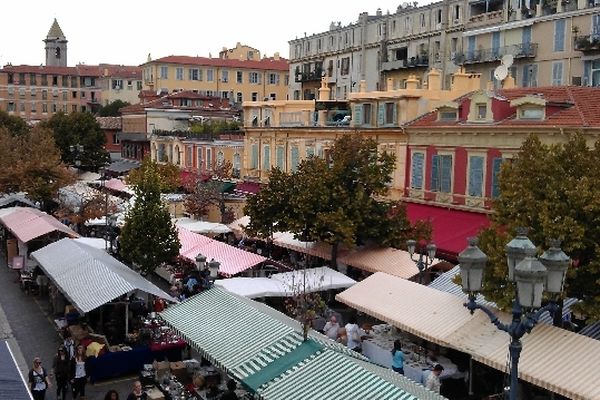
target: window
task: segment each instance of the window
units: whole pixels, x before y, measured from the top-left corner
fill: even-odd
[[[432,168],[431,187],[431,191],[446,193],[451,193],[452,185],[452,155],[434,155],[432,158]]]
[[[486,119],[487,111],[487,104],[476,104],[477,115],[477,119],[480,120]]]
[[[272,85],[278,85],[279,83],[279,74],[273,73],[269,73],[269,84]]]
[[[19,73],[19,79],[18,84],[23,85],[25,85],[25,73]]]
[[[9,101],[11,102],[8,102],[7,109],[8,112],[14,112],[15,110],[15,103],[13,101]]]
[[[188,76],[189,74],[189,80],[198,81],[199,79],[199,70],[194,68],[195,69],[189,69]]]
[[[423,13],[421,13],[420,16],[420,26],[421,28],[425,28],[426,24],[425,14]]]
[[[72,112],[77,112],[77,106],[78,105],[74,104],[72,106]]]
[[[436,18],[437,24],[441,24],[442,22],[442,9],[438,9],[436,12]]]
[[[221,79],[223,83],[227,83],[229,79],[228,76],[229,75],[227,70],[223,70],[222,73],[222,77]]]
[[[566,19],[555,20],[554,29],[554,52],[565,51],[565,35]]]
[[[76,76],[72,76],[71,79],[71,86],[72,88],[76,88],[78,87],[77,82],[77,78]]]
[[[552,86],[562,86],[563,84],[563,63],[562,61],[552,62]]]
[[[37,112],[36,107],[36,103],[37,102],[33,101],[31,103],[31,112],[33,113]]]
[[[475,197],[483,197],[483,188],[484,166],[484,156],[469,156],[468,189],[468,195]]]
[[[123,88],[123,81],[120,79],[114,79],[112,80],[112,84],[111,86],[113,90],[118,90]]]
[[[176,80],[183,80],[184,78],[184,68],[182,67],[177,67],[176,70]]]
[[[62,97],[63,101],[67,101],[68,99],[68,93],[65,89],[62,93]]]
[[[251,152],[250,169],[257,169],[258,167],[258,143],[257,145],[256,143],[251,145]]]
[[[30,85],[37,85],[36,73],[30,73],[29,82]]]
[[[385,103],[385,110],[384,123],[387,124],[394,124],[396,121],[396,110],[395,103],[391,102],[387,102],[389,103]]]
[[[203,162],[202,153],[202,149],[201,147],[197,147],[197,168],[200,170],[202,170]]]
[[[455,21],[459,21],[460,19],[460,7],[459,5],[455,5],[454,10],[454,19]]]
[[[412,153],[411,174],[411,188],[416,189],[423,190],[423,181],[424,159],[424,153]]]
[[[24,87],[20,87],[19,90],[19,96],[21,97],[25,97],[25,89]]]
[[[72,91],[72,98],[75,99],[77,98],[77,91]]]
[[[8,93],[9,97],[12,97],[14,94],[14,88],[12,87],[8,87]]]
[[[222,151],[218,151],[217,154],[216,158],[216,162],[218,166],[222,166],[223,165],[225,160],[224,157],[224,152]]]
[[[258,72],[250,72],[249,75],[249,82],[252,84],[260,84],[260,74],[259,76]]]
[[[501,165],[503,161],[503,158],[499,157],[492,160],[492,177],[491,192],[492,198],[496,198],[500,195],[499,176],[498,176],[501,169]]]
[[[258,92],[252,92],[251,95],[251,101],[258,101]]]
[[[48,111],[48,107],[47,103],[43,102],[45,103],[42,103],[42,111],[43,113],[47,113]]]
[[[42,99],[45,100],[48,98],[48,90],[44,90],[46,89],[42,90]]]
[[[266,171],[270,170],[271,168],[270,151],[270,147],[269,145],[265,145],[264,147],[263,145],[263,156],[262,169]]]
[[[535,64],[528,64],[523,66],[523,87],[536,87],[537,85],[537,65]]]
[[[363,104],[363,119],[362,123],[365,125],[370,125],[371,123],[371,121],[372,105],[368,103],[367,104]]]
[[[276,167],[283,171],[285,168],[284,161],[285,163],[285,148],[282,146],[277,146],[276,151]]]
[[[247,54],[247,58],[248,60],[252,60],[254,57],[254,52],[252,51],[248,51]]]
[[[47,75],[42,75],[41,78],[41,85],[43,86],[47,86],[48,84],[48,82]]]
[[[235,153],[233,157],[232,175],[235,179],[240,177],[241,163],[241,157],[239,153]]]
[[[444,109],[439,111],[439,118],[437,118],[441,121],[456,121],[457,119],[457,112],[456,110],[448,109]]]
[[[243,71],[236,71],[236,82],[240,84],[243,83]]]
[[[208,69],[206,70],[207,82],[213,82],[214,80],[214,70],[212,69]]]
[[[20,102],[20,112],[23,112],[21,113],[25,112],[25,104],[24,102]]]
[[[160,69],[160,79],[168,79],[168,66],[161,66]]]
[[[350,58],[348,57],[344,57],[346,58],[342,58],[341,63],[341,74],[343,75],[347,75],[349,74],[350,66]]]
[[[276,100],[276,93],[270,93],[269,95],[269,99],[272,100]]]
[[[292,172],[296,172],[298,168],[299,162],[299,150],[297,146],[292,146],[290,151],[291,163],[290,167]]]
[[[57,112],[57,105],[56,103],[52,103],[52,112],[55,113]]]
[[[58,78],[57,76],[53,76],[52,79],[52,86],[58,86]],[[88,86],[90,85],[85,85]]]
[[[206,148],[206,168],[207,170],[211,170],[213,165],[212,154],[212,149],[210,148]]]
[[[243,102],[243,96],[242,92],[237,92],[236,95],[236,102],[241,103]]]
[[[142,89],[142,81],[136,81],[136,89],[139,91],[143,90]]]
[[[410,17],[408,16],[406,16],[404,22],[404,30],[407,31],[410,29]]]
[[[186,147],[185,156],[185,160],[186,166],[191,167],[192,165],[192,151],[193,151],[192,147]]]
[[[526,107],[520,107],[519,112],[519,118],[522,119],[533,119],[540,120],[544,118],[544,111],[542,108],[534,107],[536,108]]]

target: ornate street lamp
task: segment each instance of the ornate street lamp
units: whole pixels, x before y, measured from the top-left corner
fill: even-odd
[[[218,275],[220,264],[219,262],[213,259],[211,259],[211,260],[208,264],[209,274],[210,272],[210,278],[213,280],[217,278],[219,276]]]
[[[206,262],[207,257],[199,253],[195,258],[197,270],[200,271],[201,271],[205,268]]]
[[[469,246],[457,256],[460,264],[463,290],[469,294],[469,301],[463,305],[473,314],[476,309],[481,309],[498,329],[508,333],[511,338],[509,347],[511,362],[509,400],[517,400],[518,374],[518,364],[522,348],[521,339],[525,334],[531,331],[538,321],[541,315],[547,311],[553,315],[558,309],[557,304],[552,300],[546,306],[540,307],[544,290],[552,296],[559,295],[562,291],[567,270],[571,259],[559,248],[560,242],[555,240],[551,241],[551,247],[540,258],[536,257],[537,249],[526,235],[527,230],[519,229],[517,236],[506,247],[506,251],[509,274],[509,279],[516,282],[516,296],[513,301],[512,316],[512,321],[509,325],[502,323],[494,313],[486,307],[476,303],[476,293],[481,290],[487,256],[477,246],[477,241],[469,238]],[[523,316],[523,307],[531,310]]]
[[[419,283],[423,282],[424,271],[428,269],[432,264],[436,254],[437,247],[432,241],[425,246],[421,245],[420,244],[417,250],[417,242],[414,240],[407,240],[407,249],[409,254],[411,258],[415,263],[419,271]],[[413,258],[415,251],[418,251],[419,255],[419,258]]]

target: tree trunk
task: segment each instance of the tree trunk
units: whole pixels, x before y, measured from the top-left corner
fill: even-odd
[[[337,265],[337,255],[339,246],[339,242],[336,241],[332,246],[331,255],[331,268],[337,271],[338,270]]]

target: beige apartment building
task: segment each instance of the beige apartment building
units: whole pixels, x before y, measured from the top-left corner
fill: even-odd
[[[286,99],[288,80],[288,62],[276,53],[273,57],[260,57],[260,53],[256,49],[238,44],[236,48],[222,51],[219,58],[182,56],[168,56],[154,60],[150,59],[143,65],[143,88],[161,93],[170,93],[174,91],[191,90],[207,96],[214,96],[224,98],[235,104],[240,104],[244,101],[261,101],[265,99],[279,100]]]
[[[327,31],[290,40],[290,81],[289,95],[291,99],[317,99],[320,78],[326,75],[331,99],[340,100],[349,98],[349,94],[358,91],[358,82],[365,79],[368,91],[381,90],[391,77],[394,87],[405,87],[409,75],[415,75],[420,82],[424,82],[427,71],[433,67],[441,71],[443,88],[451,87],[451,76],[461,65],[468,71],[482,74],[482,84],[492,78],[504,55],[509,55],[505,60],[517,86],[545,86],[570,84],[588,86],[600,86],[600,0],[542,1],[495,0],[481,1],[449,0],[420,7],[415,3],[403,3],[394,13],[384,13],[379,8],[373,16],[363,11],[356,22],[343,27],[340,23],[332,23]]]

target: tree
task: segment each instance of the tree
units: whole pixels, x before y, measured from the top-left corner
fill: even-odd
[[[480,247],[490,257],[484,280],[484,296],[506,308],[512,297],[512,283],[506,281],[507,267],[505,259],[504,247],[520,226],[529,227],[528,237],[536,244],[547,249],[549,239],[557,238],[562,241],[561,247],[573,260],[573,264],[569,270],[566,285],[566,295],[583,300],[577,307],[594,320],[600,319],[600,198],[598,190],[600,186],[600,171],[597,167],[600,162],[600,141],[589,149],[583,136],[578,134],[570,138],[567,143],[554,145],[543,145],[536,136],[529,137],[523,144],[517,157],[511,162],[503,163],[499,176],[500,195],[493,205],[492,226],[480,234]]]
[[[160,193],[172,193],[177,191],[181,185],[181,171],[177,166],[169,163],[163,163],[159,164],[152,161],[149,157],[145,157],[140,168],[132,170],[128,175],[126,179],[127,184],[132,186],[140,184],[145,178],[145,170],[151,165],[155,168],[159,177]]]
[[[0,126],[0,192],[8,193],[21,191],[26,192],[31,199],[40,202],[42,209],[46,210],[49,203],[56,195],[59,188],[69,184],[74,181],[74,176],[68,170],[61,160],[59,151],[55,144],[52,134],[49,130],[37,126],[25,133],[18,130],[16,136]]]
[[[118,99],[104,106],[101,106],[97,114],[101,117],[116,117],[121,115],[120,109],[124,107],[131,105],[129,102],[125,102],[119,99]]]
[[[14,136],[18,136],[23,135],[29,132],[29,128],[25,120],[17,116],[13,116],[4,111],[0,110],[0,128],[5,128],[10,134]]]
[[[197,218],[201,218],[208,214],[211,206],[217,206],[219,210],[221,218],[221,223],[227,224],[233,222],[233,215],[228,208],[226,204],[226,192],[227,184],[226,179],[231,178],[232,164],[228,161],[218,162],[213,163],[212,175],[209,179],[198,174],[194,174],[193,178],[186,184],[186,190],[190,193],[186,196],[184,204],[186,211]]]
[[[46,121],[40,124],[43,126],[50,129],[53,133],[56,144],[60,149],[63,162],[72,165],[79,161],[82,169],[96,171],[107,164],[110,160],[110,156],[105,147],[106,137],[100,126],[93,115],[87,112],[75,112],[68,114],[59,112]],[[79,152],[75,149],[77,145],[83,146],[83,151]]]
[[[75,194],[77,198],[76,202],[70,201],[61,202],[58,210],[53,213],[60,219],[65,218],[75,224],[78,233],[82,233],[83,225],[88,221],[94,219],[107,217],[118,212],[118,208],[116,204],[110,200],[108,196],[99,192],[87,194],[85,193],[79,195]]]
[[[148,160],[141,166],[142,178],[133,185],[135,197],[135,202],[132,208],[128,210],[125,219],[125,223],[122,229],[120,239],[122,259],[137,265],[143,274],[151,273],[158,266],[164,263],[173,261],[179,255],[180,244],[177,231],[171,220],[169,212],[165,204],[161,200],[161,180],[158,165],[154,162]]]
[[[376,141],[356,136],[344,136],[336,141],[331,151],[331,160],[313,157],[302,162],[296,172],[288,175],[273,169],[272,180],[265,189],[249,200],[245,212],[252,219],[248,231],[266,236],[274,230],[293,232],[298,239],[306,241],[321,241],[332,245],[332,266],[336,266],[337,251],[340,245],[352,246],[371,243],[403,245],[406,238],[415,234],[415,227],[411,227],[406,217],[405,208],[379,199],[387,193],[396,157],[386,153],[378,153]],[[428,235],[428,230],[419,224],[419,234]]]

